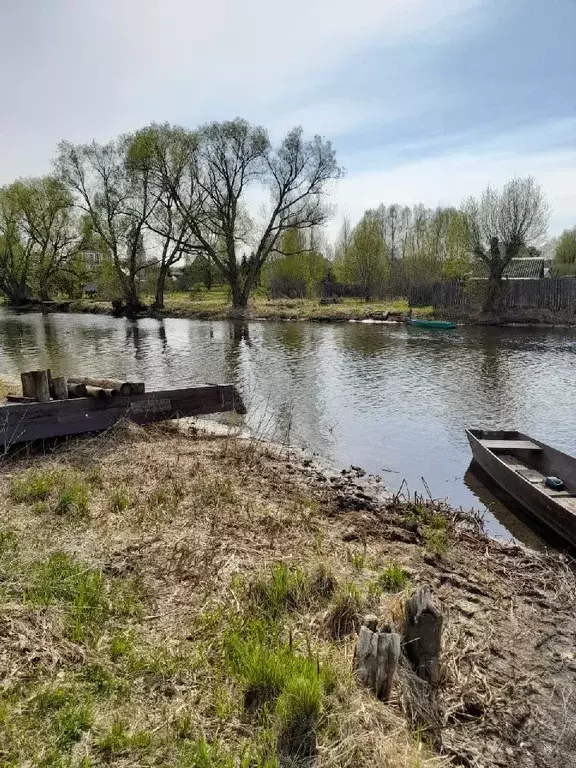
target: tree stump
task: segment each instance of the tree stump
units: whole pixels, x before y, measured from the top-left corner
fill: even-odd
[[[392,685],[400,654],[400,636],[394,632],[384,630],[376,631],[376,617],[369,616],[365,618],[364,625],[361,627],[354,658],[354,668],[357,679],[372,690],[381,701],[388,701],[391,693]]]
[[[24,397],[32,398],[36,401],[41,402],[50,402],[49,378],[47,370],[32,371],[21,373],[22,392]]]
[[[53,377],[51,380],[51,393],[52,397],[56,400],[68,400],[68,390],[66,377],[61,376],[59,377]]]
[[[429,683],[433,687],[437,687],[439,680],[439,665],[443,616],[431,601],[431,595],[430,586],[419,586],[414,594],[405,602],[405,616],[404,641],[406,654],[418,676]]]

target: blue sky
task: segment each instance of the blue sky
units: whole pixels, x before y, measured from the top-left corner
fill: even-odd
[[[155,120],[189,124],[239,115],[269,127],[273,138],[298,123],[310,134],[319,132],[333,140],[347,175],[333,193],[338,213],[329,231],[334,232],[343,213],[357,219],[366,207],[387,203],[459,204],[467,194],[478,194],[487,184],[500,185],[514,175],[534,174],[548,194],[553,210],[551,234],[576,223],[576,0],[355,0],[294,0],[289,4],[257,0],[223,0],[209,4],[188,0],[32,0],[28,3],[5,3],[0,13],[0,82],[4,102],[0,119],[0,182],[49,170],[56,143],[63,137],[74,141],[103,140]]]

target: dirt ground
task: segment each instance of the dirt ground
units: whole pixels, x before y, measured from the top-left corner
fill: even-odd
[[[477,519],[421,499],[385,499],[375,480],[356,470],[334,474],[300,457],[281,455],[257,443],[167,427],[143,429],[129,425],[97,438],[73,441],[53,451],[5,458],[0,471],[0,696],[0,765],[162,765],[267,768],[278,765],[407,767],[445,765],[551,768],[576,766],[576,619],[574,612],[576,581],[571,563],[557,554],[543,555],[484,537]],[[252,714],[247,707],[246,679],[227,661],[224,638],[245,632],[256,593],[269,595],[269,575],[280,565],[302,583],[321,571],[328,587],[321,598],[286,601],[272,623],[294,654],[317,659],[318,669],[331,669],[338,682],[326,689],[314,715],[316,749],[306,763],[284,756],[280,750],[283,709]],[[445,620],[435,738],[400,676],[388,704],[380,702],[353,680],[351,671],[358,621],[365,612],[402,625],[402,603],[418,584],[428,584]],[[355,613],[350,633],[330,634],[331,617],[352,601]],[[82,589],[53,582],[55,561],[81,582]]]

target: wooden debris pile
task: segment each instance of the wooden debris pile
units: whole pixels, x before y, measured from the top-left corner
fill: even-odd
[[[103,378],[79,376],[70,377],[62,376],[52,377],[50,369],[27,371],[21,374],[22,394],[7,394],[7,400],[11,402],[29,403],[36,402],[44,403],[53,400],[64,400],[83,397],[110,398],[121,395],[125,396],[141,394],[145,394],[145,385],[141,382],[134,382]]]

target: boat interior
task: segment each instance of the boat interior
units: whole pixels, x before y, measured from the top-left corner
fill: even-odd
[[[501,431],[477,430],[471,429],[470,433],[479,440],[480,444],[491,451],[495,455],[511,470],[533,485],[536,489],[576,515],[576,460],[550,447],[539,445],[518,431]],[[546,483],[547,477],[557,477],[564,483],[560,489],[549,487]]]

